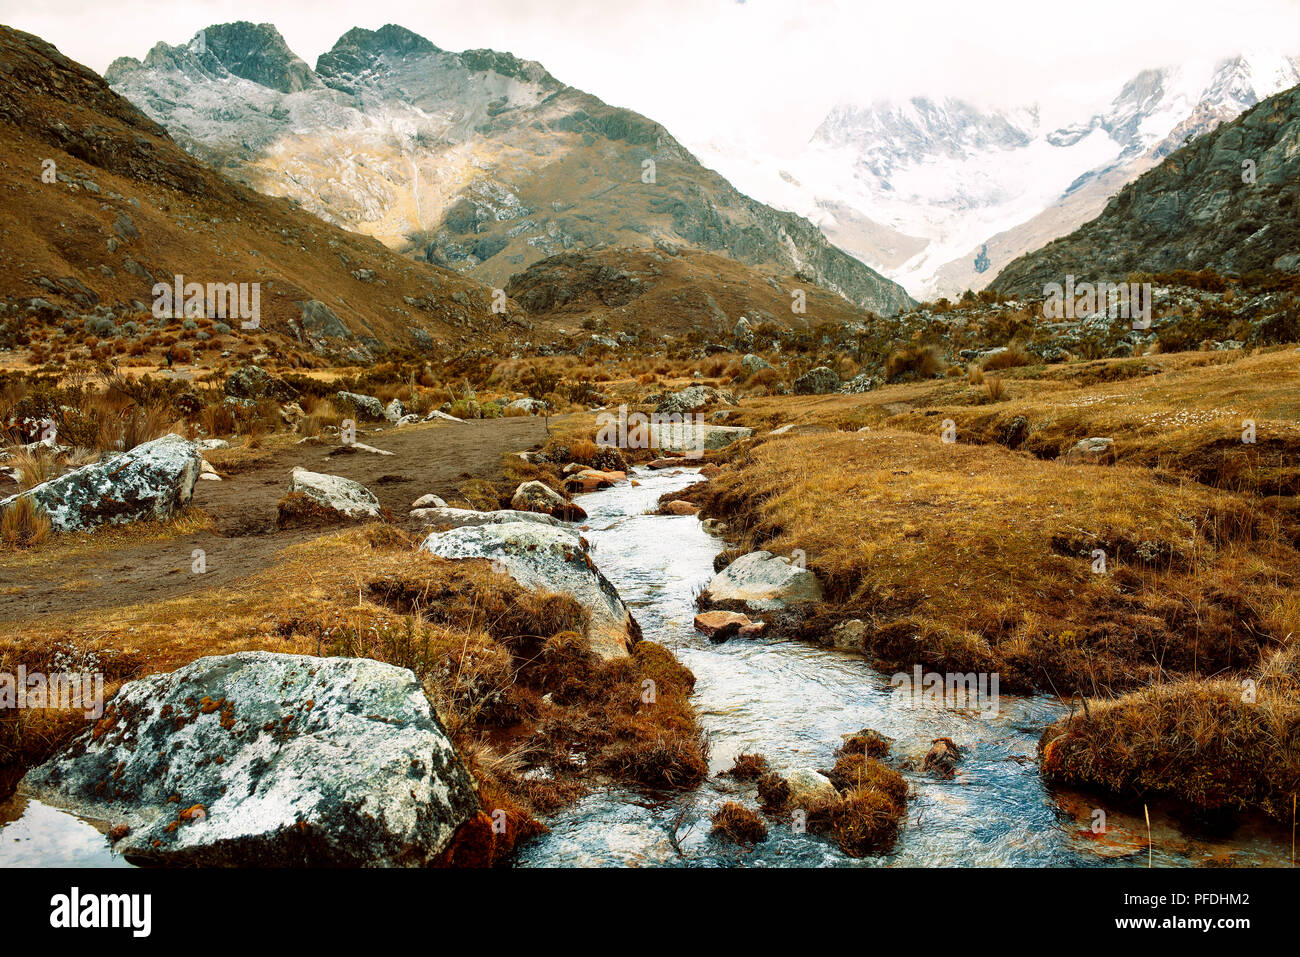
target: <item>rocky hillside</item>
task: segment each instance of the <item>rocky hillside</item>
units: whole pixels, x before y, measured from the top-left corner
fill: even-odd
[[[651,247],[663,241],[718,252],[776,276],[798,275],[869,309],[888,314],[912,304],[904,290],[835,247],[808,220],[755,202],[701,164],[657,122],[561,83],[538,64],[487,49],[452,53],[399,26],[351,30],[309,70],[270,24],[233,23],[208,27],[186,46],[156,45],[142,61],[119,58],[105,74],[113,87],[170,130],[187,149],[262,192],[291,198],[324,219],[377,237],[391,247],[503,287],[510,276],[551,255],[603,245]]]
[[[1122,281],[1128,272],[1210,268],[1220,272],[1295,271],[1300,268],[1300,228],[1296,228],[1300,201],[1300,93],[1300,86],[1263,101],[1245,114],[1171,154],[1160,165],[1120,191],[1098,217],[1072,233],[1012,262],[996,278],[991,288],[1003,293],[1042,294],[1044,283],[1063,282],[1067,273],[1093,280]]]
[[[541,325],[600,330],[651,339],[663,335],[686,335],[696,331],[728,341],[741,319],[751,326],[765,323],[792,329],[827,323],[846,324],[870,322],[871,315],[818,286],[768,277],[725,257],[686,248],[663,247],[654,249],[630,248],[567,252],[539,261],[511,279],[504,291]],[[804,290],[804,312],[794,312],[792,292]]]
[[[95,72],[70,60],[39,38],[0,26],[0,187],[6,197],[0,216],[0,349],[24,338],[23,328],[63,326],[66,331],[109,337],[152,321],[153,285],[183,276],[186,282],[260,284],[260,333],[280,333],[304,348],[366,360],[390,347],[428,348],[436,339],[452,343],[496,334],[504,325],[490,310],[490,291],[468,278],[393,254],[376,241],[325,223],[286,200],[265,197],[227,179],[180,148],[163,129],[114,91]],[[292,69],[285,71],[284,85],[296,83]]]

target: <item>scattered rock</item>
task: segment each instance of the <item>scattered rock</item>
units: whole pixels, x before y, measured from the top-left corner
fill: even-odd
[[[340,391],[335,394],[335,401],[341,408],[350,410],[360,418],[371,421],[385,421],[384,407],[380,400],[372,396]]]
[[[767,551],[755,551],[738,557],[711,581],[700,599],[702,607],[734,608],[755,611],[782,610],[798,602],[822,601],[822,588],[811,570],[794,565],[787,557],[774,555]]]
[[[694,515],[699,512],[700,506],[690,502],[682,500],[672,500],[659,507],[659,514],[680,516],[689,515]]]
[[[761,635],[763,622],[752,622],[749,617],[741,613],[726,611],[707,611],[694,616],[693,628],[716,642],[721,642],[738,635],[746,628],[752,629],[746,637],[757,636],[753,629],[755,625],[760,626],[757,633]]]
[[[298,493],[311,499],[319,505],[345,518],[354,520],[377,519],[381,517],[381,510],[377,497],[364,486],[347,478],[309,471],[300,467],[295,467],[292,472],[289,490],[290,494]]]
[[[840,649],[854,651],[862,651],[865,645],[866,629],[865,623],[858,619],[852,619],[838,624],[823,636],[827,644]]]
[[[470,509],[434,506],[415,509],[410,512],[410,516],[428,526],[450,527],[474,526],[510,522],[529,521],[554,527],[568,527],[561,520],[546,514],[506,509],[490,511],[481,511]]]
[[[797,395],[819,395],[837,392],[841,386],[841,381],[838,375],[828,367],[822,366],[813,369],[796,379],[793,384],[793,392]]]
[[[735,405],[735,398],[732,394],[720,391],[713,387],[701,385],[692,385],[662,400],[654,410],[661,414],[686,414],[698,412],[719,404]]]
[[[1106,437],[1090,437],[1079,441],[1061,457],[1060,461],[1066,464],[1089,464],[1098,465],[1113,464],[1116,458],[1115,454],[1114,439]]]
[[[447,507],[444,500],[437,496],[432,494],[426,494],[415,500],[410,507],[413,509],[438,508],[443,508]]]
[[[837,800],[839,795],[833,784],[827,776],[818,771],[808,768],[802,768],[787,774],[785,780],[789,788],[788,806],[799,808],[808,808],[820,803]]]
[[[296,398],[297,392],[283,379],[256,366],[246,365],[232,372],[225,381],[224,390],[227,395],[238,398],[251,400],[272,399],[279,402],[285,402]]]
[[[49,761],[28,773],[20,785],[24,794],[89,818],[118,822],[116,850],[136,864],[199,866],[420,866],[432,863],[463,823],[480,811],[475,787],[412,672],[372,660],[247,652],[202,658],[173,673],[155,675],[123,685],[100,720]]]

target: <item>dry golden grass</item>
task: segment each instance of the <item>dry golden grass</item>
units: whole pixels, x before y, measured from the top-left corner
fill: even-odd
[[[21,549],[33,548],[44,544],[51,536],[51,522],[42,509],[31,498],[23,497],[0,510],[0,541],[3,545]]]
[[[827,602],[806,619],[799,632],[814,638],[839,620],[855,617],[869,622],[867,653],[889,668],[925,664],[947,670],[1000,672],[1005,686],[1056,689],[1063,693],[1137,687],[1163,673],[1202,674],[1254,666],[1262,643],[1300,629],[1296,605],[1289,597],[1300,571],[1300,558],[1280,530],[1229,493],[1159,482],[1145,469],[1061,465],[992,446],[944,444],[934,419],[932,436],[879,430],[794,437],[763,443],[696,493],[706,511],[746,536],[746,544],[784,554],[800,548],[827,591]],[[1093,549],[1107,551],[1106,574],[1093,574]]]

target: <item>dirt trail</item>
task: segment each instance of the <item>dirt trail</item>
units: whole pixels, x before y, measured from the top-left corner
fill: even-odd
[[[544,420],[532,416],[502,419],[422,425],[377,433],[358,433],[358,441],[395,454],[387,457],[361,451],[337,455],[338,445],[302,445],[274,451],[270,461],[232,475],[221,482],[199,481],[193,503],[215,518],[216,530],[121,548],[93,550],[56,563],[0,567],[0,622],[24,620],[46,615],[167,600],[195,590],[230,585],[269,565],[280,548],[323,534],[317,530],[276,530],[276,504],[285,493],[293,466],[350,478],[368,487],[400,522],[416,528],[406,517],[411,501],[428,492],[448,497],[467,478],[495,478],[501,474],[501,455],[540,446],[546,435]],[[200,576],[191,572],[194,549],[205,551],[206,572]]]

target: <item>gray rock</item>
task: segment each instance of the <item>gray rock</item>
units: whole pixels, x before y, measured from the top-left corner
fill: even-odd
[[[755,354],[750,353],[743,356],[741,362],[742,368],[751,373],[774,368],[771,364],[761,357]]]
[[[288,492],[302,494],[350,519],[380,518],[379,500],[364,486],[347,478],[309,471],[300,467],[294,467]]]
[[[648,429],[650,447],[668,453],[704,452],[722,448],[736,441],[750,437],[753,433],[752,429],[746,427],[718,425],[694,422],[678,423],[651,423]]]
[[[522,410],[531,414],[540,414],[546,411],[546,403],[542,400],[530,398],[521,398],[513,401],[508,404],[507,408],[518,409]]]
[[[381,421],[386,420],[385,409],[380,400],[372,396],[341,391],[336,393],[335,400],[341,407],[352,410],[356,415],[370,421]]]
[[[842,385],[839,391],[844,394],[860,394],[868,392],[874,389],[878,383],[875,378],[866,373],[861,373],[846,383]]]
[[[351,338],[353,334],[328,305],[316,300],[297,302],[300,310],[303,327],[311,335],[318,337]]]
[[[257,400],[267,398],[282,402],[291,400],[297,396],[296,390],[281,378],[256,366],[248,365],[237,369],[228,376],[224,388],[227,395],[242,399]]]
[[[422,549],[438,556],[455,559],[478,558],[489,559],[523,586],[569,594],[589,610],[591,616],[586,632],[589,648],[605,660],[626,657],[630,645],[640,638],[640,629],[615,588],[600,572],[590,558],[586,541],[570,528],[548,526],[532,520],[464,526],[430,534],[421,545]]]
[[[539,512],[549,514],[558,508],[562,508],[566,503],[565,498],[540,481],[535,480],[522,483],[517,487],[511,501],[511,506],[515,509],[528,512]]]
[[[655,411],[662,414],[684,414],[698,412],[719,404],[735,405],[735,396],[706,385],[692,385],[666,398],[660,402]]]
[[[440,526],[444,525],[452,527],[475,526],[525,521],[556,527],[568,527],[563,521],[547,514],[509,509],[486,511],[450,507],[445,506],[423,506],[412,510],[409,516],[430,526]]]
[[[712,579],[700,599],[702,605],[744,609],[748,611],[771,611],[784,609],[798,602],[822,600],[822,589],[815,575],[809,570],[793,564],[788,558],[765,551],[756,551],[740,556]]]
[[[20,787],[27,795],[86,817],[131,828],[115,847],[134,863],[196,866],[419,866],[431,863],[479,807],[475,787],[412,672],[372,660],[245,652],[234,655],[202,658],[177,671],[130,682],[110,701],[102,719],[49,761],[28,773]]]
[[[793,384],[793,392],[798,395],[818,395],[834,393],[840,389],[841,381],[838,375],[828,367],[822,366],[813,369],[796,379]]]
[[[87,531],[103,525],[121,524],[150,519],[166,519],[189,503],[202,466],[201,454],[197,445],[175,434],[170,434],[78,469],[0,501],[0,510],[22,497],[31,499],[47,513],[54,531]]]
[[[400,400],[395,398],[388,405],[383,408],[383,412],[384,418],[391,422],[396,423],[402,419],[407,413],[405,406]]]
[[[1114,439],[1106,437],[1090,437],[1081,440],[1061,457],[1061,461],[1067,464],[1109,464],[1115,461]]]
[[[420,497],[412,503],[411,509],[440,508],[446,507],[446,502],[438,496],[430,493]]]

